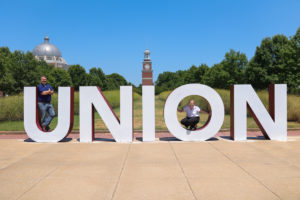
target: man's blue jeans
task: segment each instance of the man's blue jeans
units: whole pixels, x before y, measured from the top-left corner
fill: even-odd
[[[55,115],[55,112],[53,107],[52,104],[43,102],[38,102],[38,106],[41,114],[41,125],[44,126],[49,127],[49,123],[50,124],[52,120]],[[47,117],[46,115],[47,113]]]

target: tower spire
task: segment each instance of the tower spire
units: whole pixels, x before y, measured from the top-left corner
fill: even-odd
[[[142,85],[153,85],[153,75],[152,66],[152,62],[150,58],[150,52],[147,48],[144,52],[143,71],[142,69]]]
[[[49,39],[50,40],[48,36],[48,34],[47,32],[44,38],[44,43],[49,43]]]

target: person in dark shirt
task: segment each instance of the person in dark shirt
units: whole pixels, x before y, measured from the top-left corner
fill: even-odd
[[[46,76],[42,76],[40,80],[41,80],[41,82],[38,87],[38,105],[41,115],[41,122],[42,130],[48,132],[46,131],[50,131],[49,125],[55,115],[55,112],[53,107],[51,103],[51,94],[52,96],[54,92],[52,87],[50,86],[52,85],[47,84],[47,78]]]

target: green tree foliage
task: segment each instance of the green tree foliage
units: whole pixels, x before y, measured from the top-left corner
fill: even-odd
[[[295,34],[289,38],[283,35],[277,35],[263,39],[260,45],[256,49],[254,56],[248,61],[246,55],[238,51],[232,50],[226,53],[222,61],[210,67],[204,64],[197,66],[193,65],[188,70],[179,70],[175,72],[162,72],[155,83],[156,87],[156,94],[168,90],[172,90],[184,84],[193,83],[200,83],[208,85],[215,88],[222,88],[227,89],[233,84],[244,84],[242,83],[252,84],[255,89],[266,89],[270,83],[287,83],[289,92],[300,94],[300,27]],[[80,85],[100,86],[102,90],[116,90],[122,85],[130,85],[124,77],[116,73],[105,75],[101,68],[91,68],[87,74],[84,67],[77,65],[70,66],[67,73],[61,69],[54,68],[43,61],[36,60],[31,52],[24,53],[20,51],[11,52],[7,47],[0,47],[0,89],[8,94],[15,94],[23,91],[24,86],[33,86],[38,84],[41,75],[46,75],[53,87],[73,85],[77,91]],[[141,87],[135,87],[135,90],[141,92]]]
[[[248,60],[245,54],[243,53],[237,52],[231,49],[229,53],[228,51],[225,55],[225,58],[221,63],[223,67],[224,71],[225,71],[230,74],[230,76],[226,83],[230,85],[233,84],[240,84],[245,82],[245,80],[244,71],[247,65],[248,61]]]
[[[289,69],[287,73],[288,73],[286,77],[289,88],[291,92],[295,93],[298,91],[300,94],[300,88],[299,90],[300,82],[300,29],[299,27],[295,35],[292,37],[291,42],[292,49],[290,50],[292,51],[290,59],[287,64],[288,64]]]
[[[103,85],[105,81],[106,77],[104,73],[101,68],[94,68],[96,67],[89,69],[88,79],[87,77],[88,81],[88,85],[91,86],[100,86],[101,90],[103,87]]]
[[[212,87],[217,88],[229,88],[230,84],[244,83],[245,81],[244,71],[248,62],[246,55],[242,53],[231,50],[225,54],[225,57],[221,63],[213,65],[210,69],[207,65],[203,64],[197,67],[195,65],[191,66],[188,70],[180,70],[175,72],[164,72],[159,74],[158,78],[156,82],[156,92],[157,94],[163,91],[172,90],[183,84],[195,83],[199,83],[206,84]]]
[[[215,88],[220,88],[229,89],[230,85],[235,84],[241,84],[245,83],[250,84],[257,89],[264,89],[268,88],[269,84],[276,83],[286,83],[288,86],[288,91],[291,93],[295,93],[300,94],[300,29],[299,27],[295,35],[289,38],[283,35],[277,35],[263,39],[260,45],[256,49],[254,57],[248,62],[246,55],[238,51],[232,50],[226,53],[224,59],[219,63],[215,64],[211,67],[204,65],[198,67],[192,66],[187,70],[182,70],[175,72],[164,72],[159,75],[156,84],[156,94],[166,90],[171,90],[183,84],[194,83],[202,83]]]
[[[206,72],[203,77],[203,83],[215,88],[223,88],[227,89],[233,84],[241,84],[245,82],[245,78],[244,73],[246,66],[248,62],[246,55],[243,53],[237,52],[233,50],[231,50],[225,54],[225,57],[220,64],[216,64],[213,66],[208,70]]]
[[[71,65],[68,70],[69,75],[70,75],[73,85],[75,89],[75,90],[79,90],[79,86],[89,85],[88,84],[88,78],[85,70],[82,66],[78,65]]]
[[[10,72],[12,76],[15,81],[15,83],[13,86],[13,93],[18,93],[23,91],[24,86],[30,86],[37,85],[39,82],[40,76],[38,71],[37,70],[38,65],[38,61],[36,60],[31,52],[24,53],[20,51],[15,51],[12,55],[12,65],[10,65]]]
[[[72,85],[72,81],[70,76],[68,72],[66,70],[59,68],[57,68],[53,67],[50,72],[49,75],[48,81],[54,89],[55,90],[57,90],[59,86],[70,86]]]
[[[230,79],[230,74],[226,71],[224,70],[224,66],[221,64],[214,64],[204,75],[203,80],[204,84],[211,86],[209,87],[220,88],[228,88],[229,86],[228,80]]]
[[[164,72],[160,74],[159,75],[156,82],[156,85],[161,91],[172,90],[181,85],[185,83],[184,82],[183,78],[179,76],[180,73],[181,75],[183,71],[178,71],[174,73],[172,72]]]
[[[122,76],[116,73],[113,73],[109,75],[106,75],[105,80],[103,87],[103,90],[114,90],[119,89],[120,86],[124,85],[128,85],[128,84],[125,78]]]
[[[262,89],[267,87],[271,83],[287,83],[287,76],[290,70],[291,58],[293,54],[293,49],[291,45],[291,41],[287,37],[283,35],[276,35],[271,38],[267,38],[263,39],[260,46],[256,48],[256,51],[254,56],[250,61],[247,67],[246,72],[247,82],[252,84],[256,88]]]
[[[0,47],[0,90],[7,94],[14,94],[19,93],[23,91],[24,86],[37,86],[40,82],[40,76],[45,75],[48,79],[48,81],[56,91],[59,86],[75,86],[75,89],[78,90],[79,86],[100,86],[102,90],[115,89],[119,89],[119,86],[128,84],[124,77],[116,73],[109,75],[105,75],[101,68],[91,68],[87,74],[84,68],[79,65],[73,65],[69,67],[68,71],[61,68],[57,68],[52,65],[49,65],[45,62],[36,60],[31,52],[24,53],[21,51],[10,52],[9,48],[5,47]]]
[[[0,90],[4,92],[4,93],[8,93],[13,90],[13,86],[15,83],[15,82],[9,70],[11,69],[11,64],[10,54],[11,54],[8,48],[6,47],[2,47],[4,48],[0,48]]]

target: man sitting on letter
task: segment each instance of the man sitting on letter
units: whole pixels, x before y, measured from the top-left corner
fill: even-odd
[[[50,131],[49,125],[55,115],[55,112],[53,107],[51,103],[51,94],[52,96],[54,92],[52,87],[48,84],[47,85],[47,80],[46,76],[42,76],[40,80],[42,81],[38,87],[38,105],[41,115],[41,122],[42,130],[48,132],[46,131]],[[46,116],[47,113],[47,118]]]
[[[202,112],[207,113],[199,108],[198,106],[194,105],[194,100],[190,100],[189,103],[189,105],[186,105],[182,110],[178,109],[179,112],[186,112],[186,116],[187,115],[184,119],[181,120],[181,124],[183,124],[187,129],[192,130],[196,130],[197,128],[197,123],[199,123],[200,119],[199,115],[201,111]]]

